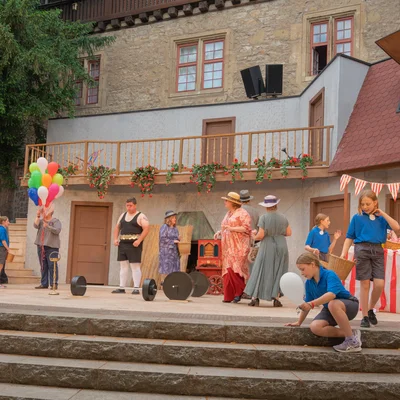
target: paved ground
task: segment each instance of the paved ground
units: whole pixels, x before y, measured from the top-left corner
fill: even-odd
[[[129,316],[140,318],[150,317],[155,318],[218,320],[274,322],[280,323],[295,320],[297,315],[294,305],[284,298],[282,300],[284,307],[280,308],[274,308],[271,302],[261,301],[260,307],[248,307],[249,300],[242,300],[239,304],[222,303],[222,296],[216,296],[206,295],[200,298],[191,298],[186,302],[171,301],[166,298],[162,291],[158,292],[154,301],[150,302],[144,301],[141,295],[121,294],[111,294],[111,289],[88,289],[84,297],[71,296],[69,285],[60,285],[58,297],[49,295],[50,290],[36,290],[30,285],[7,285],[6,289],[0,289],[0,311],[12,310],[57,312],[72,312],[88,314],[109,314]],[[400,314],[379,313],[380,328],[400,326]],[[319,310],[313,310],[309,315],[308,321],[317,314]],[[361,316],[360,312],[353,325],[357,326]]]

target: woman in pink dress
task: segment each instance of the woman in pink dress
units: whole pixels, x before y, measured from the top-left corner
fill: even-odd
[[[221,237],[222,253],[222,272],[224,288],[224,298],[223,302],[228,302],[239,303],[245,287],[245,282],[248,278],[248,254],[250,250],[251,218],[247,211],[241,208],[240,195],[234,192],[229,192],[226,197],[222,197],[225,201],[225,206],[228,211],[221,224],[221,230],[216,233],[214,238]]]

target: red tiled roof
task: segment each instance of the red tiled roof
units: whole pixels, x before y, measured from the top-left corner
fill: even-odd
[[[361,89],[349,121],[329,170],[333,172],[346,171],[396,163],[400,163],[400,113],[396,113],[400,100],[400,65],[391,59],[371,66]]]

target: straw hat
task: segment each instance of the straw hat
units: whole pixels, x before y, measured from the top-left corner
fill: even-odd
[[[170,211],[166,211],[165,214],[164,220],[165,219],[172,216],[177,215],[177,213],[171,210]]]
[[[261,206],[268,208],[272,207],[276,205],[280,202],[280,199],[273,195],[267,195],[266,197],[265,195],[264,201],[260,203],[257,203]]]
[[[237,193],[233,192],[229,192],[226,197],[220,197],[225,200],[226,200],[235,204],[241,205],[242,204],[240,200],[240,195]]]
[[[240,193],[240,198],[241,202],[246,202],[252,200],[254,197],[250,195],[249,191],[247,190],[241,190]]]

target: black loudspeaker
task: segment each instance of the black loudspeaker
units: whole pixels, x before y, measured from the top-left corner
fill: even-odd
[[[283,84],[283,64],[275,64],[273,65],[266,65],[266,95],[275,95],[282,94]]]
[[[259,96],[265,92],[264,82],[262,77],[261,70],[259,66],[255,66],[241,71],[242,79],[244,84],[247,97],[251,98]]]

